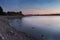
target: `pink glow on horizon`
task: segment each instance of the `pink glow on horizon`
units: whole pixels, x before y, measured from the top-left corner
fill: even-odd
[[[52,10],[54,11],[50,10],[52,11],[45,11],[47,10],[41,11],[42,10],[38,11],[40,10],[36,11],[23,11],[23,14],[54,14],[59,13],[60,15],[60,11]]]

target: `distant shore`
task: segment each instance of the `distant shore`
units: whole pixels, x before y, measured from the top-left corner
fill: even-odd
[[[29,15],[24,15],[27,16],[60,16],[60,14],[27,14]]]

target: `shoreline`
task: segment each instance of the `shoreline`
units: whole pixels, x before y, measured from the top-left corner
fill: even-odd
[[[7,16],[0,16],[0,40],[34,40],[31,36],[29,37],[26,33],[19,31],[18,31],[14,28],[10,26],[6,17],[9,17]]]

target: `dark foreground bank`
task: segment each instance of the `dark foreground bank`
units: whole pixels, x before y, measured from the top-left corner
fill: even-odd
[[[1,16],[0,17],[0,40],[34,40],[32,37],[27,35],[23,32],[18,31],[10,26],[7,19],[5,18],[7,17]]]

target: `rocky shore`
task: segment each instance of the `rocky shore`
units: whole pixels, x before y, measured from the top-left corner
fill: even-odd
[[[31,37],[30,37],[23,32],[18,31],[9,25],[8,20],[7,21],[6,17],[2,16],[0,16],[0,40],[35,40]]]

